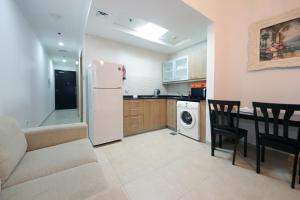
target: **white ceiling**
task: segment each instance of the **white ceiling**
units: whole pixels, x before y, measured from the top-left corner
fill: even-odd
[[[68,66],[75,66],[75,61],[78,60],[79,53],[82,48],[83,37],[89,8],[92,0],[16,0],[34,28],[43,45],[46,49],[50,57],[53,61],[55,65]],[[65,44],[62,48],[57,43],[61,41]],[[61,63],[64,56],[67,61],[66,63]],[[62,33],[60,37],[57,32]]]
[[[114,40],[145,48],[164,53],[172,53],[207,39],[207,25],[211,22],[207,18],[191,8],[180,0],[103,0],[93,0],[89,15],[86,33]],[[179,38],[191,39],[182,45],[177,46],[158,44],[129,34],[116,28],[116,22],[125,21],[129,21],[129,18],[144,20],[156,24],[169,30],[169,32],[174,33]],[[97,15],[96,14],[98,10],[108,13],[109,15],[105,17]]]

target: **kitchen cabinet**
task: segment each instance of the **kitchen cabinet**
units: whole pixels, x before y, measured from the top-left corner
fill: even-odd
[[[173,81],[174,77],[173,62],[174,61],[167,61],[169,62],[165,62],[163,65],[163,82],[166,82]]]
[[[127,101],[124,101],[123,104],[123,122],[124,136],[127,136],[135,134],[143,131],[144,125],[144,107],[143,101],[135,100],[131,100]]]
[[[167,99],[167,127],[173,130],[177,131],[177,100],[171,99]]]
[[[166,126],[166,100],[164,99],[158,99],[154,100],[144,100],[144,129],[147,130],[153,130],[163,128],[167,127]]]
[[[195,51],[191,52],[184,56],[178,57],[168,61],[163,64],[163,83],[166,84],[181,82],[184,82],[202,80],[206,79],[207,65],[207,52],[206,45],[202,45]]]
[[[166,127],[166,99],[149,99],[145,100],[124,100],[123,106],[124,114],[123,124],[124,128],[124,136],[128,136],[147,131],[154,130]]]
[[[207,65],[207,51],[205,46],[201,46],[201,47],[199,50],[189,54],[189,71],[188,69],[189,75],[189,80],[199,80],[206,79]]]
[[[187,56],[179,58],[178,58],[174,60],[174,81],[183,81],[188,80],[189,75],[188,72],[189,67],[188,60],[189,57]]]
[[[177,99],[138,99],[136,100],[124,100],[123,106],[124,124],[124,136],[128,136],[145,132],[160,129],[167,127],[177,132]],[[206,101],[200,101],[200,110],[199,114],[200,120],[199,127],[200,125],[200,141],[205,143],[206,139]]]
[[[167,61],[163,64],[163,82],[166,83],[171,82],[188,80],[188,63],[189,61],[188,56],[184,56],[173,60]]]

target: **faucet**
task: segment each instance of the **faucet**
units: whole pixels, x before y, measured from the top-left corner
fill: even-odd
[[[183,98],[183,93],[179,92],[176,93],[181,97],[179,98]]]

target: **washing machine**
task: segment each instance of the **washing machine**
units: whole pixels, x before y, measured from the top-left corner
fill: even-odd
[[[199,126],[200,118],[200,106],[199,102],[182,101],[178,101],[177,104],[177,132],[190,138],[200,141],[200,130]]]

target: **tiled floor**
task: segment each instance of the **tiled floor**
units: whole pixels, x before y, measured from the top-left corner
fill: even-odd
[[[67,109],[65,110],[56,110],[48,116],[48,118],[43,122],[41,126],[54,125],[61,124],[65,124],[76,123],[80,121],[78,110],[79,109]]]
[[[266,160],[262,167],[262,175],[255,174],[255,156],[253,148],[249,148],[249,155],[246,160],[239,153],[236,163],[236,167],[231,165],[231,151],[216,151],[216,157],[210,157],[210,145],[200,143],[180,135],[170,135],[171,130],[165,129],[138,135],[125,138],[123,141],[96,148],[95,151],[98,157],[100,163],[109,174],[110,178],[119,183],[127,195],[128,199],[133,200],[197,200],[201,199],[208,200],[226,199],[231,200],[254,199],[271,200],[282,199],[289,200],[300,200],[300,186],[297,182],[295,190],[290,188],[290,176],[291,157],[274,151],[267,151]]]

